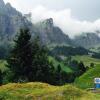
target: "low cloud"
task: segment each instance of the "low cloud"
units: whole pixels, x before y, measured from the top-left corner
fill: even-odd
[[[70,37],[74,37],[74,36],[82,33],[83,32],[95,32],[96,30],[100,30],[100,19],[97,19],[97,20],[93,22],[87,21],[81,21],[75,18],[73,18],[72,14],[71,9],[57,10],[52,10],[44,7],[40,5],[38,6],[32,10],[32,19],[33,23],[35,23],[42,20],[49,18],[53,18],[54,19],[54,23],[55,25],[60,27],[64,32],[64,33],[69,35]]]

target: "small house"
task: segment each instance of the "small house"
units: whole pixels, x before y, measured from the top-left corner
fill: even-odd
[[[94,79],[95,87],[96,89],[100,89],[100,78],[96,78]]]

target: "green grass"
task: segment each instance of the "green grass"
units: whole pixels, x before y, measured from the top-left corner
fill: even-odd
[[[77,79],[76,78],[75,84],[77,87],[85,89],[89,88],[93,88],[94,86],[94,78],[99,77],[100,77],[100,65],[96,65],[98,66],[95,66],[95,68],[90,69],[84,74]]]
[[[19,84],[15,83],[17,84],[13,83],[14,84],[8,84],[0,87],[0,100],[99,100],[100,98],[100,96],[95,94],[93,94],[89,92],[82,90],[70,85],[58,86],[54,86],[43,83],[39,83],[35,82],[36,83],[29,83]]]
[[[63,64],[65,63],[61,62],[58,62],[55,58],[51,57],[49,57],[49,61],[52,61],[55,67],[56,67],[60,64],[63,71],[68,72],[72,72],[71,68]]]
[[[69,72],[73,72],[72,71],[69,67],[64,65],[63,62],[59,62],[52,57],[49,57],[49,61],[53,61],[55,67],[57,67],[59,63],[61,66],[63,71]],[[2,72],[6,71],[8,68],[6,66],[7,62],[4,60],[0,60],[0,68]]]
[[[86,55],[82,56],[73,56],[72,59],[79,61],[83,61],[86,66],[90,66],[90,63],[94,63],[95,65],[100,64],[100,59],[96,59]]]
[[[7,64],[5,60],[0,60],[0,70],[3,72],[7,70],[9,68],[6,67],[6,63]]]

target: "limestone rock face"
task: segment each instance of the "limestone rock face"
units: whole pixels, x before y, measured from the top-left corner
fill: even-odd
[[[6,11],[5,10],[5,4],[3,0],[0,0],[0,12]]]
[[[50,44],[52,43],[59,44],[70,44],[71,42],[71,41],[68,35],[65,35],[61,29],[59,27],[55,26],[54,25],[53,20],[54,19],[50,18],[48,19],[47,19],[38,23],[35,25],[38,30],[38,32],[40,36],[41,37],[43,42]]]
[[[23,17],[21,13],[19,12],[14,8],[10,5],[10,3],[5,4],[3,1],[4,0],[0,0],[0,39],[2,39],[7,38],[5,39],[10,38],[11,38],[17,33],[19,29],[26,26],[30,26],[31,24],[31,23],[27,21],[27,19]]]
[[[100,44],[100,38],[98,34],[96,33],[83,33],[83,34],[76,37],[75,38],[73,43],[77,46],[81,46],[86,48],[90,48]]]
[[[68,44],[66,45],[81,46],[87,48],[92,47],[96,45],[100,44],[100,37],[95,33],[83,33],[83,34],[78,36],[73,39],[70,39],[68,35],[65,35],[65,34],[59,27],[55,26],[52,18],[47,19],[43,21],[39,22],[35,24],[33,24],[29,19],[31,18],[27,19],[27,17],[23,15],[18,11],[14,8],[12,7],[10,3],[5,4],[3,0],[0,0],[0,44],[3,40],[7,42],[9,41],[13,41],[12,40],[15,35],[19,30],[20,28],[27,27],[29,28],[32,34],[32,36],[39,36],[42,42],[42,43],[47,44],[52,44],[63,45],[61,44],[65,45]],[[28,16],[30,16],[29,14]]]
[[[31,31],[32,35],[32,36],[36,35],[40,36],[42,42],[46,44],[69,44],[70,42],[70,40],[68,36],[64,34],[60,28],[55,26],[54,27],[53,19],[51,18],[47,19],[36,24],[32,24],[29,20],[18,11],[14,8],[12,7],[10,3],[5,4],[3,1],[4,0],[0,0],[0,40],[6,39],[5,40],[7,41],[12,39],[18,31],[21,28],[25,27],[29,27]]]

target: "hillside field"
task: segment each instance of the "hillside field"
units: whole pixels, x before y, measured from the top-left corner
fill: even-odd
[[[55,67],[55,68],[60,64],[63,71],[71,73],[69,72],[72,72],[72,69],[69,67],[63,64],[65,63],[61,62],[60,62],[55,59],[56,58],[50,57],[49,58],[50,63],[52,61]]]
[[[62,68],[62,70],[68,72],[72,72],[71,68],[67,66],[65,66],[63,62],[58,62],[55,58],[51,57],[49,57],[49,61],[51,62],[52,61],[55,67],[55,68],[60,64]],[[0,60],[0,68],[2,72],[6,71],[8,68],[6,66],[7,62],[4,60]]]
[[[100,65],[96,65],[95,68],[90,69],[84,74],[78,78],[76,79],[75,84],[77,87],[84,89],[90,88],[94,88],[94,78],[96,78],[100,77]]]
[[[16,83],[4,85],[0,87],[0,100],[99,100],[100,96],[86,91],[79,89],[70,85],[58,86],[54,86],[47,84],[43,83],[39,83],[35,82],[34,83],[30,83],[18,84]]]
[[[85,64],[89,64],[91,62],[89,61],[95,62],[96,66],[95,67],[90,69],[84,74],[80,77],[76,79],[74,84],[68,84],[61,86],[54,86],[44,83],[35,82],[31,83],[25,83],[21,84],[17,83],[10,83],[6,85],[0,86],[0,100],[100,100],[100,94],[96,94],[86,91],[89,88],[93,88],[94,86],[93,79],[96,77],[100,77],[100,63],[98,59],[91,58],[86,56],[84,56],[80,59],[82,59],[85,61]],[[49,61],[53,61],[55,67],[56,66],[59,64],[62,66],[62,70],[69,72],[73,72],[72,71],[69,67],[64,65],[63,62],[59,62],[52,57],[49,57]],[[4,66],[7,64],[6,61],[2,60],[0,60],[0,68],[2,71],[3,72],[8,69]],[[75,58],[79,59],[78,57]],[[82,58],[86,58],[84,59]]]
[[[86,66],[90,66],[90,63],[94,63],[96,65],[100,64],[100,59],[93,58],[89,56],[85,55],[81,56],[73,56],[72,59],[79,61],[83,61],[85,65]]]

